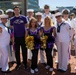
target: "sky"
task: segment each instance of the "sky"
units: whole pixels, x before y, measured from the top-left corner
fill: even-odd
[[[39,4],[40,8],[43,8],[45,4],[48,4],[50,7],[55,8],[56,6],[60,6],[58,7],[63,6],[76,6],[76,0],[39,0]]]

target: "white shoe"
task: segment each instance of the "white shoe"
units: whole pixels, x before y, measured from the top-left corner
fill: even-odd
[[[30,72],[33,74],[35,73],[35,72],[32,68]]]
[[[35,68],[35,72],[38,72],[38,68]]]
[[[56,60],[55,62],[57,65],[58,61],[58,60]]]
[[[51,67],[48,65],[44,68],[49,69]]]
[[[76,65],[74,69],[76,70]]]
[[[53,68],[49,68],[49,71],[53,71]]]

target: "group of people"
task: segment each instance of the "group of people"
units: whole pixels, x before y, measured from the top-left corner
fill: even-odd
[[[75,31],[76,26],[75,25],[76,19],[72,17],[73,18],[69,19],[69,15],[70,11],[66,9],[65,9],[61,12],[59,12],[59,11],[54,14],[51,14],[50,11],[50,7],[47,5],[45,5],[44,8],[44,13],[39,12],[35,13],[35,17],[34,14],[34,10],[32,9],[28,9],[27,12],[27,16],[21,15],[20,12],[20,8],[17,6],[12,9],[8,9],[6,12],[6,14],[4,14],[2,10],[0,12],[2,12],[0,16],[0,67],[2,72],[5,73],[10,73],[11,71],[9,69],[8,59],[9,57],[9,62],[16,62],[17,66],[14,68],[17,70],[19,70],[21,66],[20,53],[20,48],[21,46],[22,56],[23,57],[22,59],[23,61],[22,62],[24,66],[24,69],[27,69],[27,60],[31,60],[31,67],[30,71],[33,75],[36,72],[38,72],[38,58],[40,61],[40,63],[46,64],[45,69],[49,69],[49,71],[53,72],[53,50],[55,46],[56,45],[58,53],[58,71],[62,72],[66,72],[68,68],[68,63],[70,58],[71,46],[71,41],[74,41],[75,46],[76,44],[76,38],[75,40],[76,32],[75,34],[76,30]],[[30,40],[31,43],[30,36],[32,36],[33,40],[32,44],[34,44],[31,48],[26,46],[28,46],[28,44],[26,44],[26,38]],[[38,57],[39,54],[39,59]]]

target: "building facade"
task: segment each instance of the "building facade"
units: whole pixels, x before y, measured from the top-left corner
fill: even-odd
[[[34,9],[36,11],[40,10],[39,9],[39,2],[38,1],[40,0],[28,0],[27,4],[27,8],[30,9]]]
[[[38,0],[0,0],[0,9],[3,9],[4,11],[10,8],[12,9],[14,6],[19,6],[21,8],[22,12],[22,14],[25,14],[27,9],[34,9],[36,11],[40,10],[39,9],[39,4]]]

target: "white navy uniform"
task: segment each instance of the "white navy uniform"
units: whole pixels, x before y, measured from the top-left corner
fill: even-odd
[[[27,9],[27,15],[30,11],[32,14],[31,19],[28,15],[27,18],[26,16],[27,22],[29,25],[29,21],[31,20],[32,17],[33,19],[34,11],[33,9]]]
[[[74,43],[75,49],[76,51],[76,18],[74,18],[71,22],[71,27],[73,28],[74,32],[73,33],[75,34],[74,39]]]
[[[44,50],[40,50],[40,60],[39,58],[41,64],[42,63],[46,63],[46,59],[45,61],[46,58],[45,55],[45,51]],[[43,26],[43,22],[38,22],[38,27],[42,27]]]
[[[31,60],[32,58],[32,54],[31,50],[28,49],[28,58],[26,58]],[[34,17],[29,18],[27,15],[26,20],[27,18],[27,22],[29,25],[29,21],[32,20],[30,19]]]
[[[29,21],[33,18],[35,17],[33,17],[29,18],[27,15],[26,20],[27,18],[27,22],[29,25]]]
[[[15,62],[16,61],[15,57],[15,53],[13,49],[13,45],[9,45],[8,53],[9,59],[8,60],[9,62],[13,62],[14,61]],[[11,26],[10,25],[10,18],[9,18],[6,24],[7,27]],[[9,30],[10,32],[11,35],[11,30]]]
[[[28,49],[28,58],[26,58],[31,60],[32,58],[32,54],[31,50]],[[30,19],[28,15],[26,18],[27,20],[27,24],[29,24],[29,21],[33,18],[33,14],[32,17]],[[34,13],[33,12],[35,11],[32,9],[27,9],[27,13],[30,12]]]
[[[2,70],[3,71],[7,71],[9,69],[8,62],[8,48],[10,41],[10,34],[8,33],[8,29],[1,23],[0,22],[0,26],[2,29],[2,33],[0,33],[0,54],[1,56],[0,61],[1,59],[0,63]]]
[[[72,39],[69,45],[69,51],[68,49],[69,53],[69,56],[68,59],[69,57],[68,61],[68,63],[70,58],[71,52],[71,45]],[[69,24],[71,27],[71,20],[69,18],[66,20],[63,18],[62,20]],[[71,33],[71,38],[73,35],[73,33]],[[73,32],[72,30],[71,32]]]
[[[43,21],[44,20],[46,16],[50,16],[54,24],[55,27],[56,24],[56,19],[54,15],[50,13],[49,14],[45,14],[45,12],[42,16]]]
[[[71,21],[68,17],[68,20],[66,20],[63,18],[62,20],[69,24],[71,27]]]
[[[64,22],[60,23],[62,24],[58,24],[61,25],[60,28],[60,32],[55,33],[57,34],[56,37],[56,43],[58,51],[58,60],[59,66],[58,64],[58,69],[61,69],[65,71],[67,70],[68,61],[68,57],[69,53],[68,54],[69,45],[71,38],[71,28],[69,24]]]
[[[72,29],[72,24],[70,19],[68,17],[68,20],[62,19],[62,20],[66,22],[64,23],[68,23],[71,27]],[[73,33],[71,33],[71,38],[73,35]],[[71,32],[73,32],[72,30]]]

